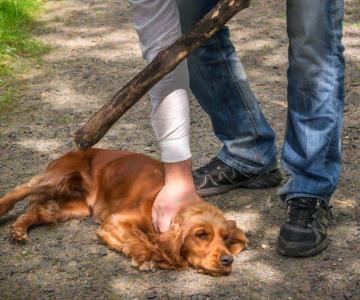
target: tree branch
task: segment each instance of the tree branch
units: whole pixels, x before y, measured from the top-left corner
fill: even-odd
[[[114,95],[112,99],[108,102],[81,128],[76,132],[75,141],[78,148],[82,149],[86,149],[97,143],[106,133],[116,121],[146,93],[160,80],[170,72],[180,63],[189,56],[191,52],[202,45],[212,36],[218,31],[234,16],[240,11],[249,6],[250,0],[220,0],[218,4],[200,21],[196,25],[193,30],[177,40],[175,43],[158,53],[154,60],[150,63],[139,73],[118,92]]]

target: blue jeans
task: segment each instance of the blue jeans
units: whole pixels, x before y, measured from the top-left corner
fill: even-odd
[[[341,135],[344,93],[344,68],[343,47],[341,43],[344,0],[287,0],[287,20],[289,44],[288,93],[288,108],[287,129],[282,154],[282,164],[291,177],[278,193],[284,201],[296,197],[317,197],[328,203],[336,187],[340,173],[341,155]],[[249,85],[242,65],[230,40],[228,29],[225,27],[213,37],[201,48],[193,52],[188,61],[191,89],[200,104],[209,115],[216,135],[224,145],[218,156],[222,161],[239,170],[257,174],[268,171],[274,166],[276,157],[275,135],[265,118]],[[187,32],[209,11],[216,5],[217,0],[177,0],[178,4],[183,32]]]
[[[188,58],[188,64],[191,90],[202,107],[210,117],[215,134],[224,145],[217,157],[236,169],[255,174],[259,174],[273,168],[276,158],[275,135],[264,116],[246,78],[246,74],[229,36],[228,28],[224,27],[202,47],[194,51]],[[199,19],[216,5],[217,0],[178,0],[182,31],[186,32],[190,31]]]

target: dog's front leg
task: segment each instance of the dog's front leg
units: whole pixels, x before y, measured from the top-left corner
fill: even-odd
[[[99,238],[108,246],[124,254],[132,259],[131,264],[140,270],[155,270],[157,265],[155,261],[159,255],[158,251],[154,245],[152,245],[149,239],[142,231],[138,229],[134,223],[134,219],[127,222],[123,219],[120,221],[113,217],[107,220],[96,233]]]

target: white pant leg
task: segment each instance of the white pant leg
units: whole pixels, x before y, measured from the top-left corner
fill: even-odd
[[[177,162],[185,160],[191,157],[189,137],[190,126],[189,107],[189,98],[188,94],[189,84],[187,66],[185,61],[174,70],[157,83],[150,91],[151,104],[152,108],[151,119],[151,123],[158,141],[161,153],[161,160],[164,162]],[[177,39],[181,36],[180,21],[176,1],[172,0],[129,0],[132,6],[133,17],[134,25],[139,37],[143,57],[149,62],[154,59],[158,52],[169,46]]]

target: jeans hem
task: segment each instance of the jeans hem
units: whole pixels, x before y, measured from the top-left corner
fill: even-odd
[[[271,171],[276,168],[274,167],[278,164],[277,163],[275,158],[274,162],[265,167],[258,167],[250,166],[238,160],[235,160],[224,153],[224,151],[220,151],[217,155],[218,160],[219,159],[226,164],[241,172],[244,172],[256,175],[258,175],[267,171]]]
[[[280,199],[281,199],[286,203],[292,199],[301,197],[302,198],[317,198],[321,200],[326,207],[328,207],[330,203],[331,195],[320,196],[320,195],[305,193],[287,193],[289,194],[279,195]]]

